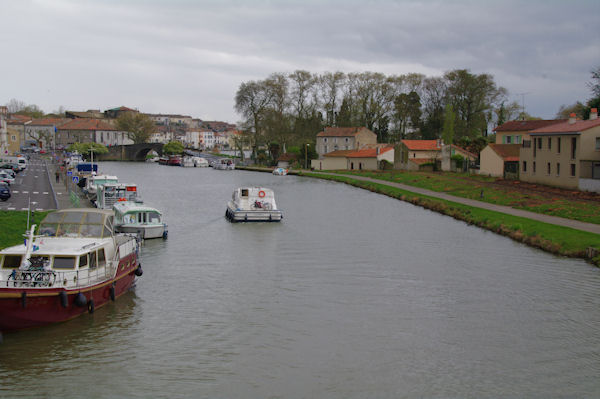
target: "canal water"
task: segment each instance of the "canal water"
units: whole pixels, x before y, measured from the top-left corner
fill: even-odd
[[[136,182],[145,203],[163,210],[169,226],[169,239],[147,241],[142,254],[143,274],[132,292],[93,313],[58,325],[4,335],[4,343],[0,345],[0,397],[177,398],[242,398],[599,397],[600,393],[600,270],[584,262],[556,257],[418,207],[343,184],[293,176],[275,176],[264,173],[171,167],[141,163],[102,163],[99,170],[119,176],[122,182]],[[278,224],[230,224],[224,217],[226,203],[236,186],[259,185],[273,188],[285,218]]]

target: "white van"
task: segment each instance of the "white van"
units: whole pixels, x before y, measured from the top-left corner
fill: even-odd
[[[21,156],[2,156],[0,160],[0,162],[5,163],[3,162],[13,163],[18,165],[20,170],[23,170],[27,168],[28,164],[28,162],[26,158]]]

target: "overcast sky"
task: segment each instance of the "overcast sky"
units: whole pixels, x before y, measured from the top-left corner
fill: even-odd
[[[239,0],[235,1],[151,0],[0,0],[0,105],[13,98],[39,106],[48,113],[62,106],[69,110],[105,109],[123,105],[151,113],[180,113],[207,120],[222,120],[235,123],[241,119],[234,109],[235,93],[242,82],[264,79],[274,72],[291,72],[300,68],[316,73],[327,71],[359,72],[370,71],[393,75],[416,72],[439,77],[446,71],[465,68],[474,73],[492,73],[497,84],[508,89],[510,101],[525,102],[526,111],[535,116],[553,118],[561,105],[589,99],[591,94],[587,86],[591,69],[600,66],[600,6],[597,0],[457,1],[351,0],[329,1]]]

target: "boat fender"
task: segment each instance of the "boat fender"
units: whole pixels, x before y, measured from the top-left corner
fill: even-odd
[[[139,277],[142,276],[143,272],[141,265],[141,263],[135,270],[135,275]]]
[[[162,237],[163,239],[167,239],[168,235],[168,231],[166,230],[164,230],[163,233]]]
[[[88,303],[88,311],[90,314],[94,313],[95,307],[94,300],[92,299],[90,299]]]
[[[79,307],[83,307],[87,305],[87,300],[85,296],[85,295],[80,292],[76,295],[74,302],[75,305]]]
[[[114,303],[115,299],[115,286],[113,285],[111,285],[109,289],[109,296],[110,298]]]
[[[25,291],[21,293],[21,302],[22,308],[26,308],[27,304],[27,295]]]
[[[64,291],[60,291],[58,295],[59,297],[60,303],[63,308],[67,308],[68,306],[68,297],[66,292]]]

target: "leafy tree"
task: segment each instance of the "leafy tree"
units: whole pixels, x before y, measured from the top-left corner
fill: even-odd
[[[440,77],[424,78],[422,87],[423,93],[422,99],[423,109],[423,116],[421,130],[422,137],[432,139],[441,137],[443,127],[447,85],[445,80]]]
[[[138,112],[124,112],[117,119],[117,125],[118,129],[127,132],[127,136],[136,144],[146,143],[153,132],[155,128],[154,122],[146,115]]]
[[[184,147],[182,143],[178,141],[170,141],[170,142],[164,145],[163,148],[163,153],[170,155],[178,155],[183,153],[184,149]]]
[[[104,145],[99,143],[93,142],[89,142],[85,143],[75,143],[70,145],[67,149],[67,151],[72,152],[77,152],[83,155],[90,156],[93,154],[104,154],[108,152],[108,148]]]
[[[587,83],[588,86],[592,92],[592,95],[597,98],[600,98],[600,66],[597,67],[591,71],[591,81]]]
[[[561,119],[568,119],[571,113],[575,113],[576,117],[583,120],[585,114],[586,106],[578,101],[574,104],[569,106],[565,105],[561,105],[556,115],[556,118]]]
[[[444,143],[449,145],[453,144],[454,138],[454,128],[455,120],[456,116],[450,103],[448,103],[445,110],[444,117],[444,122],[443,131],[442,135]]]
[[[487,74],[475,75],[464,69],[462,70],[455,70],[448,72],[444,75],[448,85],[448,99],[452,104],[456,117],[456,132],[459,137],[467,136],[472,137],[476,137],[487,131],[487,119],[486,114],[493,109],[495,104],[500,100],[506,96],[506,89],[496,86],[492,76]]]
[[[337,105],[339,99],[342,87],[346,78],[345,74],[339,71],[334,73],[329,72],[325,72],[318,80],[319,85],[322,97],[323,97],[323,109],[325,113],[325,126],[336,126],[336,115],[338,104]]]
[[[395,106],[395,116],[399,135],[399,139],[405,138],[407,133],[410,131],[414,131],[421,126],[421,107],[420,96],[415,91],[411,91],[409,94],[403,93],[397,96],[394,102]]]
[[[250,142],[255,159],[258,144],[263,133],[262,123],[266,112],[272,100],[274,95],[268,84],[263,81],[249,81],[251,82],[241,84],[236,94],[235,109],[244,117]]]

